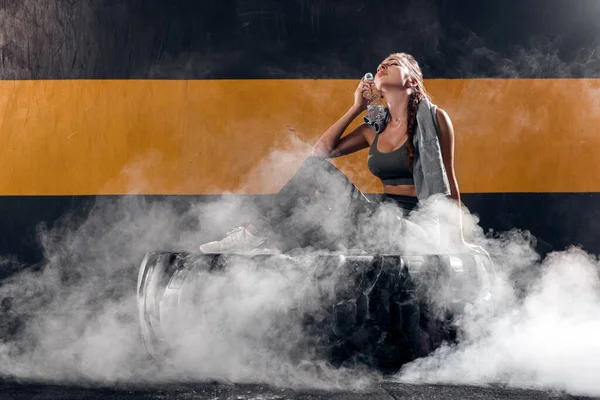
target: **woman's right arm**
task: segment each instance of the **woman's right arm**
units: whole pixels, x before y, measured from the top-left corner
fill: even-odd
[[[343,134],[352,121],[366,109],[367,103],[365,95],[369,95],[371,90],[370,83],[362,79],[353,96],[355,97],[353,106],[337,121],[332,126],[327,129],[314,146],[312,152],[313,156],[328,158],[333,158],[356,152],[369,146],[365,133],[370,129],[366,124],[362,124],[347,135],[342,138]]]

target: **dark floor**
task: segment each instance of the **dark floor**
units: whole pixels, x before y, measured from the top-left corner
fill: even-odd
[[[229,385],[213,383],[177,384],[150,386],[84,387],[20,382],[0,380],[0,399],[34,399],[38,400],[55,399],[133,399],[137,400],[148,399],[228,399],[237,400],[324,399],[369,399],[373,400],[386,399],[406,399],[425,400],[448,399],[479,399],[483,400],[504,399],[525,399],[529,400],[544,399],[582,399],[587,397],[579,397],[553,392],[511,389],[495,387],[480,387],[437,385],[419,385],[385,382],[361,392],[347,391],[298,390],[280,389],[262,385],[251,384],[241,385]]]

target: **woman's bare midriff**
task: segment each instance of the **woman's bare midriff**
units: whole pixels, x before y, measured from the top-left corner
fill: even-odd
[[[384,193],[389,194],[396,195],[400,195],[416,197],[416,190],[414,185],[384,185]]]

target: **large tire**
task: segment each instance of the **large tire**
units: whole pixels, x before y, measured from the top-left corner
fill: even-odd
[[[324,308],[316,320],[308,309],[291,310],[300,314],[306,334],[306,343],[333,364],[339,366],[351,363],[362,363],[386,372],[395,372],[405,363],[428,354],[445,342],[457,340],[457,330],[454,324],[454,316],[461,313],[467,305],[486,297],[489,291],[489,268],[493,269],[481,255],[464,254],[458,255],[401,256],[397,255],[357,256],[323,255],[310,258],[315,267],[306,281],[318,287],[319,282],[335,282],[333,288],[325,287],[320,303]],[[225,270],[232,258],[249,256],[209,255],[165,252],[147,254],[141,266],[138,281],[138,301],[142,340],[149,354],[158,359],[164,358],[169,351],[168,328],[170,318],[177,318],[168,311],[179,306],[182,300],[182,289],[195,275],[192,271],[210,274]],[[277,261],[294,262],[295,257],[269,256],[252,257],[254,263],[266,268],[277,268]]]

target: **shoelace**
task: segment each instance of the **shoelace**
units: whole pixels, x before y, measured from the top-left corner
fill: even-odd
[[[226,236],[229,236],[234,234],[245,230],[245,228],[243,227],[238,227],[231,230],[226,233]]]
[[[245,239],[245,228],[243,227],[239,227],[233,229],[228,232],[227,233],[225,238],[223,241],[224,243],[228,243],[233,241],[237,241],[241,239]]]
[[[232,241],[236,241],[240,239],[241,238],[245,240],[247,239],[247,235],[253,235],[250,233],[242,226],[243,227],[238,227],[233,229],[228,232],[226,236],[225,241],[229,242]],[[252,243],[253,246],[258,246],[264,244],[267,240],[264,238],[257,237],[257,241],[256,243]]]

